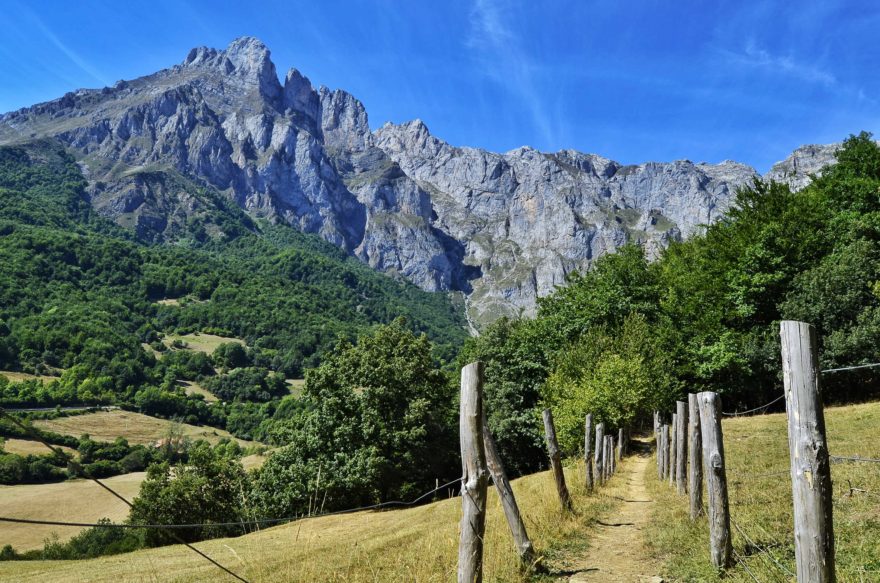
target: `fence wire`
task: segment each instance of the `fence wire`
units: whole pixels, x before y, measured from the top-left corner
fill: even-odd
[[[424,493],[411,501],[388,501],[371,505],[318,514],[292,516],[280,518],[257,519],[244,521],[180,524],[140,524],[118,523],[89,523],[43,520],[8,517],[0,517],[0,522],[36,525],[88,528],[145,529],[165,530],[181,544],[185,546],[234,578],[244,583],[249,583],[248,581],[180,538],[174,531],[180,529],[237,526],[243,527],[299,521],[306,519],[331,516],[392,507],[405,507],[415,505],[437,492],[460,482],[462,478],[457,478]],[[4,409],[0,407],[0,416],[9,420],[52,451],[58,457],[74,465],[83,476],[97,484],[130,507],[132,503],[98,479],[91,476],[66,452],[48,443],[36,429],[11,415]]]

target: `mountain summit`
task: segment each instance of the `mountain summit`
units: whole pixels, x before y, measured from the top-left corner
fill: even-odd
[[[52,101],[0,116],[0,145],[47,138],[59,141],[75,155],[90,182],[91,205],[147,241],[171,241],[190,236],[195,225],[210,237],[224,237],[223,222],[214,219],[230,200],[255,217],[288,224],[320,236],[381,271],[405,277],[426,290],[462,291],[468,298],[470,318],[481,323],[503,316],[533,311],[536,299],[564,282],[567,273],[588,268],[592,261],[630,241],[640,241],[651,253],[724,215],[732,202],[736,188],[756,178],[753,168],[729,160],[716,165],[683,161],[626,166],[600,156],[568,150],[548,154],[524,147],[503,154],[452,146],[431,134],[423,121],[384,125],[372,133],[363,104],[345,91],[314,88],[308,78],[292,68],[281,83],[267,47],[256,38],[235,39],[225,50],[193,48],[180,65],[99,90],[79,90]],[[807,175],[833,160],[833,146],[808,146],[773,168],[768,176],[803,186]]]

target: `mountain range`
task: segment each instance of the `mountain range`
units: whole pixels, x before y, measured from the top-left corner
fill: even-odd
[[[722,217],[734,201],[736,190],[760,176],[753,168],[730,160],[715,164],[681,161],[624,165],[597,155],[568,150],[548,154],[525,146],[502,154],[451,145],[432,134],[421,120],[371,130],[364,104],[345,91],[313,86],[297,69],[289,70],[282,83],[265,44],[249,36],[235,40],[224,50],[193,48],[180,65],[102,89],[73,91],[58,99],[0,116],[0,146],[53,139],[73,153],[87,180],[91,206],[148,243],[174,243],[198,235],[221,239],[228,236],[219,217],[230,199],[252,216],[314,233],[380,271],[409,280],[425,290],[461,292],[466,298],[469,318],[475,328],[501,316],[533,313],[537,299],[562,284],[570,271],[587,269],[595,259],[631,241],[642,243],[650,254]],[[823,166],[834,161],[835,145],[801,147],[763,176],[802,188]]]

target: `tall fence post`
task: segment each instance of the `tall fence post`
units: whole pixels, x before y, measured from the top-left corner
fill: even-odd
[[[599,423],[596,425],[595,436],[595,459],[596,481],[601,484],[604,480],[605,477],[604,472],[604,423]]]
[[[670,436],[669,459],[668,472],[667,476],[670,486],[674,485],[676,475],[677,449],[677,431],[678,423],[677,414],[673,413],[672,418],[672,422],[670,428],[671,436]]]
[[[665,479],[667,470],[668,440],[668,426],[665,424],[661,424],[659,431],[659,442],[658,447],[660,451],[659,469],[660,479],[661,481]]]
[[[732,544],[730,528],[729,506],[721,420],[721,405],[717,394],[713,392],[702,392],[697,395],[700,417],[701,434],[703,445],[703,461],[707,481],[708,501],[708,514],[710,533],[710,553],[713,565],[717,568],[725,569],[729,567],[732,550]]]
[[[687,433],[686,429],[688,420],[687,403],[678,400],[676,403],[677,412],[676,439],[677,446],[676,455],[676,474],[675,478],[678,495],[682,495],[686,494],[687,469]]]
[[[585,417],[585,428],[584,451],[585,473],[586,487],[588,491],[592,491],[594,486],[594,481],[592,451],[593,425],[593,415],[588,413]]]
[[[699,409],[696,394],[688,394],[689,413],[688,417],[689,437],[689,477],[688,484],[691,520],[695,520],[703,514],[702,501],[702,444]]]
[[[617,455],[617,460],[620,461],[624,455],[625,439],[625,430],[621,427],[618,432]]]
[[[489,429],[484,409],[483,414],[482,426],[487,465],[499,495],[502,505],[514,542],[515,547],[523,566],[529,567],[534,563],[535,557],[533,544],[528,535],[515,498],[498,451],[495,441]]]
[[[458,563],[458,583],[482,583],[483,544],[485,525],[488,474],[482,426],[483,419],[482,404],[483,364],[478,361],[463,367],[461,374],[460,425],[460,442],[462,461],[462,517],[460,527],[460,537]]]
[[[554,476],[558,493],[563,510],[568,511],[572,511],[572,502],[566,485],[553,419],[551,409],[543,409],[543,419],[546,439],[551,466]]]
[[[784,386],[785,390],[794,514],[796,567],[798,580],[819,583],[832,583],[836,580],[832,509],[832,484],[819,377],[816,331],[810,324],[794,321],[782,321],[780,327]]]
[[[654,416],[653,420],[654,424],[655,452],[657,465],[658,479],[662,479],[661,460],[660,435],[660,416],[659,411],[654,411]]]
[[[612,477],[613,471],[613,449],[611,443],[612,438],[610,435],[606,435],[604,441],[605,439],[604,449],[605,447],[605,453],[604,455],[605,459],[606,481]]]

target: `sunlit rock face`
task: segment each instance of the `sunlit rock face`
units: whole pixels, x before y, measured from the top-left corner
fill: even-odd
[[[426,290],[464,292],[472,320],[482,325],[501,316],[533,313],[537,299],[563,284],[569,271],[587,269],[595,259],[633,240],[644,245],[650,254],[722,217],[731,205],[737,188],[757,176],[752,168],[729,160],[716,165],[683,161],[625,166],[600,156],[568,150],[548,154],[524,147],[502,154],[451,145],[433,136],[420,120],[371,131],[364,105],[345,91],[316,88],[298,71],[292,68],[281,83],[268,49],[257,39],[241,37],[224,49],[194,48],[180,65],[101,90],[79,90],[59,99],[0,116],[0,144],[53,137],[70,148],[89,177],[93,206],[148,241],[163,242],[183,238],[196,218],[209,226],[211,236],[223,233],[218,217],[232,202],[257,218],[287,223],[306,232],[315,233],[381,271],[406,278]],[[834,146],[806,146],[772,168],[769,176],[800,188],[808,182],[808,175],[834,159]]]

